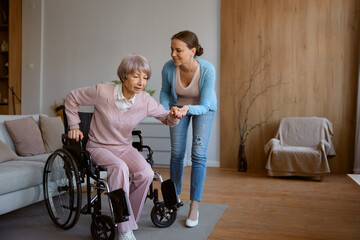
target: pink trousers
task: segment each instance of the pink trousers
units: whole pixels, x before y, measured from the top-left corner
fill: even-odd
[[[137,226],[136,222],[138,222],[140,217],[143,206],[148,192],[149,186],[153,180],[154,174],[150,164],[148,164],[143,156],[136,149],[131,146],[124,150],[119,147],[109,146],[99,148],[97,147],[88,147],[87,149],[90,153],[95,164],[107,170],[108,184],[111,192],[112,191],[123,188],[127,195],[129,201],[130,213],[129,221],[117,224],[118,232],[125,232],[133,229]],[[133,174],[131,184],[129,181],[129,173]]]

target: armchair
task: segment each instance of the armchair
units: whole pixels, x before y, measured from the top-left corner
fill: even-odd
[[[331,156],[336,155],[334,147],[332,143],[333,129],[332,123],[327,118],[313,117],[292,117],[288,118],[282,118],[276,137],[271,139],[264,147],[267,158],[266,168],[268,176],[300,176],[311,177],[320,176],[320,181],[324,175],[330,172],[327,156]]]

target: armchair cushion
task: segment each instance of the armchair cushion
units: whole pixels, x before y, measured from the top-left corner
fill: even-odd
[[[314,147],[318,146],[321,141],[324,141],[324,143],[328,144],[327,151],[328,151],[327,155],[336,155],[335,150],[332,143],[333,130],[333,126],[331,122],[326,118],[314,117],[291,117],[287,118],[282,118],[279,129],[275,138],[279,139],[281,145],[292,146]]]

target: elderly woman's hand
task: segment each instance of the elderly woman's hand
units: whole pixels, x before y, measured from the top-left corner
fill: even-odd
[[[179,108],[175,106],[176,107],[172,107],[170,113],[172,117],[176,117],[176,118],[180,119],[186,115],[189,110],[189,106],[187,105],[182,106],[184,107]]]
[[[80,128],[74,128],[76,129],[71,129],[68,133],[68,137],[71,139],[76,139],[74,140],[79,141],[80,138],[82,141],[83,137],[83,133],[78,129]]]
[[[179,108],[175,106],[170,109],[170,113],[169,113],[172,118],[177,118],[177,113],[179,109]]]

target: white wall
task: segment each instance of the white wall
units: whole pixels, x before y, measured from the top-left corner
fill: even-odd
[[[117,79],[116,70],[122,58],[129,53],[141,54],[150,60],[153,72],[147,88],[156,90],[154,97],[158,101],[161,84],[161,70],[164,63],[170,59],[170,39],[172,35],[179,31],[187,29],[195,32],[204,49],[203,58],[213,63],[217,71],[217,82],[216,89],[219,100],[220,84],[220,0],[106,0],[23,0],[23,60],[22,83],[22,113],[26,114],[38,112],[54,115],[50,107],[55,102],[61,102],[68,92],[72,89]],[[209,165],[219,166],[219,111],[216,116],[208,151],[208,157]]]

